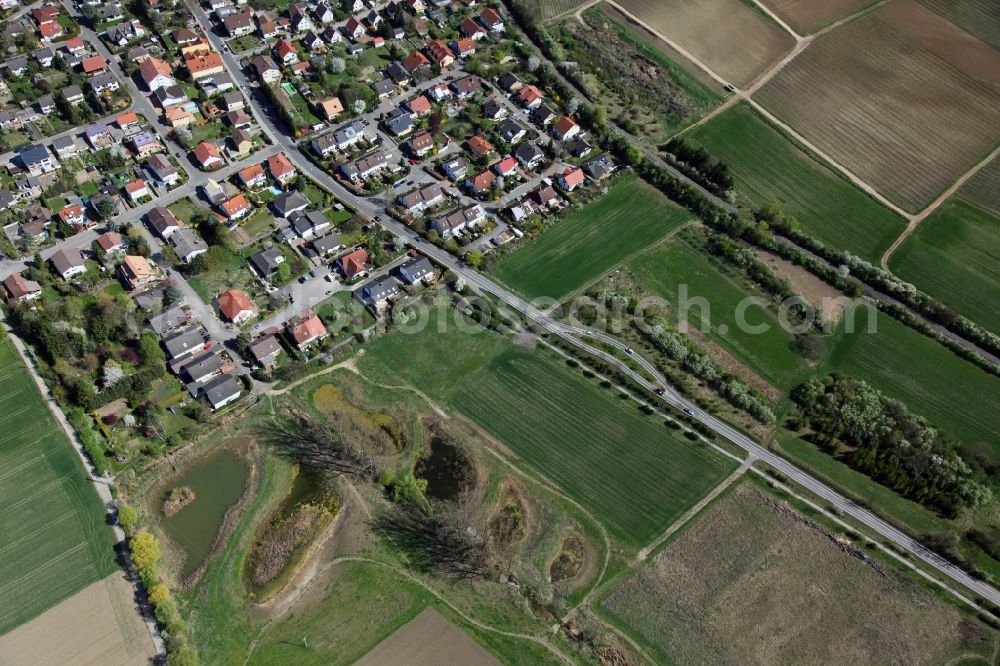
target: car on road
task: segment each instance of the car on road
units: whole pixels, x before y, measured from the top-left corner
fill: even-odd
[[[690,408],[686,407],[681,410],[686,414],[693,417],[697,415],[695,411]]]
[[[304,284],[309,281],[310,277],[310,276],[306,275],[302,275],[298,280],[299,284]]]
[[[634,354],[634,350],[633,349],[629,347],[625,347],[624,351],[628,354],[630,355]]]

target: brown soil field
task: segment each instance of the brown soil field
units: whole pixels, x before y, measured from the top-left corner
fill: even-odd
[[[746,87],[795,46],[794,39],[766,17],[740,0],[618,0],[615,4],[637,18],[656,32],[663,35],[687,51],[725,79],[740,87]]]
[[[762,4],[766,5],[771,11],[801,34],[810,34],[838,20],[849,16],[875,3],[876,0],[763,0]]]
[[[905,209],[917,212],[982,158],[995,146],[1000,120],[1000,52],[970,36],[914,0],[901,0],[888,4],[817,39],[758,92],[755,99],[833,159]]]
[[[355,666],[385,666],[404,663],[410,666],[437,666],[441,664],[462,664],[466,666],[499,666],[500,662],[459,628],[433,609],[428,608],[395,632],[357,662]]]
[[[943,664],[963,654],[991,654],[996,636],[923,587],[865,556],[863,551],[833,538],[833,534],[746,482],[704,514],[663,551],[608,595],[601,604],[621,625],[674,663],[709,664],[837,663],[842,664]]]
[[[850,299],[841,292],[816,276],[804,268],[766,251],[755,249],[756,254],[782,277],[787,279],[793,290],[800,294],[813,305],[819,308],[825,321],[835,324],[840,320]]]
[[[922,3],[956,24],[964,30],[995,47],[1000,49],[1000,12],[998,12],[996,0],[921,0]]]
[[[112,666],[148,664],[155,653],[151,637],[133,601],[133,589],[120,572],[92,584],[41,615],[0,638],[0,664],[66,664]]]
[[[1000,160],[995,160],[985,167],[977,174],[963,185],[957,196],[963,200],[984,210],[1000,218]]]

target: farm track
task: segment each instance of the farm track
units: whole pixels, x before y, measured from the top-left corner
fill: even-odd
[[[716,205],[731,213],[738,213],[737,207],[719,198],[662,159],[659,154],[634,135],[629,133],[609,119],[608,126],[641,152],[646,158],[698,191]],[[990,362],[1000,364],[1000,358],[961,336],[928,319],[885,293],[863,286],[865,293],[875,300],[902,307],[912,316],[923,322],[949,339]],[[724,86],[729,84],[701,61],[693,57],[678,45],[625,11],[613,0],[601,0],[612,4],[626,15],[690,59],[709,76]],[[836,29],[869,13],[892,1],[882,1],[843,18],[814,34],[804,38],[799,53],[817,37]],[[872,195],[881,203],[888,203],[888,208],[901,215],[909,222],[914,216],[887,201],[870,186],[865,183],[861,190]],[[744,91],[738,91],[726,104],[733,104],[740,100],[745,100],[756,109],[763,109]],[[830,268],[831,264],[786,238],[779,238],[781,242],[787,243]],[[583,99],[589,99],[585,93],[579,89],[556,68],[555,74]],[[856,184],[861,180],[837,163],[830,161],[831,165]],[[678,133],[680,134],[707,121],[707,117]],[[776,67],[783,67],[793,61],[789,59],[778,63]],[[761,78],[775,76],[778,71],[764,73]],[[805,147],[812,149],[810,142],[802,142]],[[709,117],[722,111],[716,110]],[[524,39],[531,41],[525,34]],[[531,42],[537,49],[538,45]]]
[[[892,256],[896,251],[916,229],[920,223],[935,211],[969,180],[993,162],[1000,153],[1000,145],[985,158],[957,180],[933,202],[918,214],[910,218],[908,225],[900,235],[886,251],[881,258],[880,265],[884,271],[890,272],[889,263]]]

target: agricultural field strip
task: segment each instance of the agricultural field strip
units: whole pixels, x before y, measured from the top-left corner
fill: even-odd
[[[790,63],[818,37],[823,35],[878,8],[890,0],[884,1],[846,17],[815,34],[801,39],[793,50],[762,75],[745,91],[737,89],[734,98],[744,99],[763,115],[844,175],[853,183],[875,198],[881,203],[909,221],[914,215],[905,211],[881,195],[876,189],[812,144],[786,124],[777,119],[752,98],[752,94]],[[641,26],[671,46],[722,85],[736,87],[685,48],[633,14],[613,0],[606,1]],[[703,119],[682,131],[679,134],[698,126],[720,112],[721,107]]]
[[[763,4],[758,0],[750,0],[755,7],[778,25],[798,42],[803,41],[804,37],[796,32],[793,28],[768,7]]]
[[[1000,154],[1000,146],[997,146],[989,155],[965,173],[926,208],[910,218],[907,226],[896,240],[885,252],[881,258],[880,263],[882,269],[889,272],[889,262],[892,256],[911,234],[916,230],[917,226],[955,194],[965,183],[991,164]]]

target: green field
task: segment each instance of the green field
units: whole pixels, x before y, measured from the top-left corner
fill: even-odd
[[[763,292],[751,291],[737,278],[724,272],[703,251],[683,241],[677,241],[651,250],[632,260],[628,266],[642,285],[652,294],[670,301],[670,323],[677,325],[681,316],[677,309],[681,290],[686,289],[688,299],[705,299],[711,307],[708,311],[695,305],[687,309],[685,320],[692,328],[703,330],[706,337],[722,347],[771,385],[785,393],[808,376],[810,371],[806,361],[790,347],[794,336],[782,329],[774,310],[755,305],[746,308],[743,320],[753,326],[765,325],[770,328],[766,333],[757,334],[742,330],[738,324],[737,310],[741,302],[749,296],[763,297]],[[708,317],[710,329],[702,326],[702,319]]]
[[[729,166],[739,189],[759,205],[776,200],[786,212],[798,218],[804,231],[834,247],[847,250],[871,261],[877,261],[905,227],[905,220],[881,205],[841,177],[800,150],[761,120],[746,106],[741,104],[728,110],[685,135]]]
[[[895,251],[890,260],[890,269],[901,278],[913,284],[922,291],[940,300],[963,315],[995,332],[1000,331],[1000,219],[983,210],[958,199],[953,199],[946,202],[918,226],[914,233]]]
[[[630,175],[616,181],[605,196],[579,210],[572,211],[539,237],[500,262],[494,270],[495,277],[529,297],[548,297],[560,299],[611,269],[630,256],[658,241],[691,217],[690,213],[673,205],[661,194],[635,177]]]
[[[960,441],[992,455],[999,454],[1000,410],[996,409],[996,400],[1000,393],[1000,380],[955,355],[937,342],[879,312],[877,318],[877,333],[870,334],[865,331],[866,317],[859,317],[855,333],[839,332],[835,347],[822,368],[823,373],[836,372],[865,380],[889,396],[905,403],[912,412],[924,416],[931,423],[953,435]]]
[[[31,377],[9,340],[3,339],[0,343],[0,514],[0,635],[22,624],[92,583],[109,575],[116,569],[113,534],[105,522],[105,513],[98,497],[88,481],[77,455],[40,395]]]
[[[370,344],[360,364],[363,374],[404,379],[468,417],[559,486],[609,526],[610,530],[630,545],[642,545],[661,532],[720,481],[736,464],[700,444],[692,444],[658,420],[642,415],[633,401],[619,399],[617,389],[604,389],[541,350],[515,347],[498,335],[488,332],[472,335],[459,332],[453,328],[443,334],[430,327],[417,335],[389,334]]]

